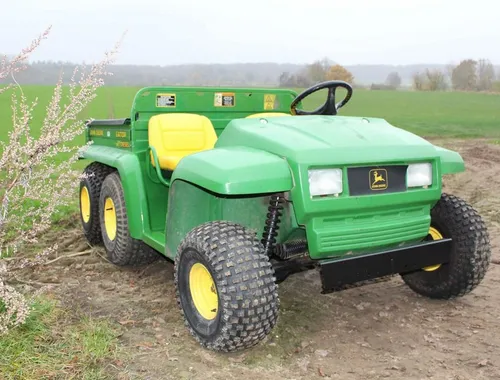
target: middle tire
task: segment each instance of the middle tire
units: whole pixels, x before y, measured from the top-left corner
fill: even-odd
[[[191,333],[203,347],[216,351],[231,352],[254,346],[268,335],[277,322],[279,307],[279,299],[272,266],[255,234],[250,232],[244,226],[224,221],[216,221],[203,224],[190,231],[179,246],[175,260],[175,280],[177,300],[183,315],[185,323]]]
[[[142,265],[152,263],[160,258],[160,254],[140,240],[135,239],[130,236],[128,225],[128,219],[123,190],[120,177],[117,172],[113,172],[106,177],[102,184],[99,202],[99,213],[103,242],[109,261],[116,265],[123,266]]]

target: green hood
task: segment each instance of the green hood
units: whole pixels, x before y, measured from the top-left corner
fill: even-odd
[[[430,143],[422,138],[404,130],[397,128],[382,119],[339,116],[295,116],[293,117],[276,117],[265,119],[241,119],[233,120],[219,138],[216,147],[239,145],[264,150],[298,163],[317,164],[363,164],[426,159],[440,156],[440,152]]]

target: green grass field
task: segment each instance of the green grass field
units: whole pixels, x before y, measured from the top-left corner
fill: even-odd
[[[341,110],[339,114],[357,116],[380,117],[385,119],[392,124],[423,136],[500,138],[500,95],[472,93],[437,92],[381,91],[355,90],[352,100]],[[128,117],[134,95],[139,88],[131,87],[104,87],[99,90],[98,96],[84,112],[81,118],[113,118]],[[40,124],[52,93],[52,87],[36,86],[26,86],[22,88],[29,100],[38,97],[39,101],[32,124],[36,135],[36,126]],[[0,130],[0,140],[5,141],[9,128],[11,115],[10,100],[10,93],[0,95],[0,111],[2,126]],[[322,91],[311,96],[304,105],[308,110],[324,101],[326,92]]]

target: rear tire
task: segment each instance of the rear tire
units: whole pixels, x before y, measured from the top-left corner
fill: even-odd
[[[463,200],[453,195],[443,194],[441,198],[431,211],[431,227],[430,234],[436,240],[442,238],[449,238],[453,240],[450,262],[445,264],[402,275],[404,282],[415,292],[426,297],[440,299],[449,299],[466,295],[478,286],[484,277],[490,264],[491,250],[489,238],[486,226],[481,217],[474,209]]]
[[[102,245],[102,237],[99,216],[99,198],[102,184],[106,176],[114,170],[110,167],[97,162],[92,162],[83,171],[84,177],[80,182],[80,200],[79,204],[80,208],[80,218],[85,238],[92,245]]]
[[[107,176],[103,183],[99,201],[100,209],[99,214],[102,237],[108,260],[114,264],[120,266],[129,266],[149,264],[159,259],[161,254],[141,241],[131,237],[129,232],[127,212],[125,202],[123,190],[119,174],[116,171]]]
[[[268,335],[277,322],[279,307],[279,299],[273,269],[257,237],[238,224],[222,221],[204,223],[190,231],[179,246],[175,260],[175,281],[177,300],[186,324],[192,336],[205,348],[216,351],[230,352],[244,349],[254,346]]]

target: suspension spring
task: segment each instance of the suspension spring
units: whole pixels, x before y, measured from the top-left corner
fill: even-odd
[[[308,247],[307,245],[307,241],[303,240],[296,240],[294,241],[290,241],[286,243],[276,245],[275,250],[275,255],[281,259],[286,260],[300,256],[304,255],[307,251]]]
[[[263,236],[261,241],[264,247],[264,251],[266,255],[270,256],[274,253],[276,241],[276,237],[278,234],[280,219],[282,215],[283,206],[284,200],[284,196],[281,194],[275,194],[270,197],[267,216],[264,228]]]

